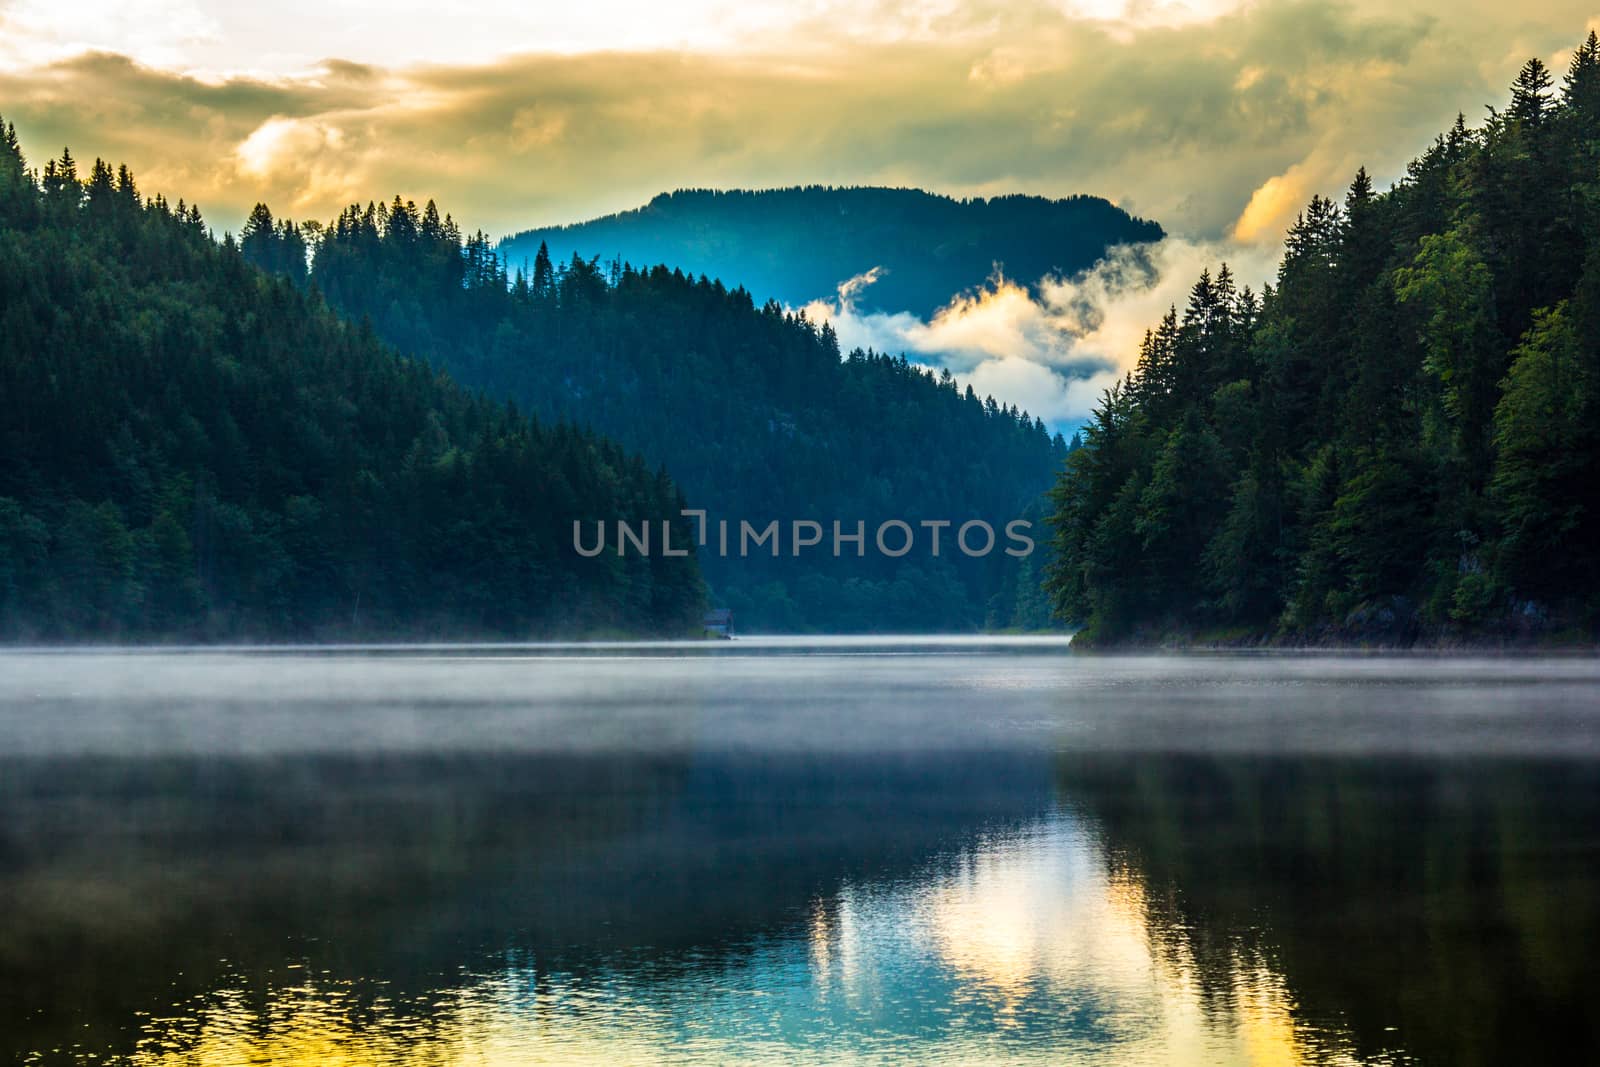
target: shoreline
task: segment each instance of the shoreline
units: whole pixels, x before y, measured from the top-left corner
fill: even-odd
[[[1419,634],[1408,638],[1394,635],[1368,635],[1330,630],[1309,634],[1277,634],[1259,631],[1218,633],[1199,630],[1190,632],[1172,631],[1099,639],[1089,636],[1072,643],[1074,651],[1089,653],[1148,652],[1226,652],[1420,654],[1509,655],[1600,655],[1600,639],[1586,634],[1494,635],[1468,635],[1456,633]]]

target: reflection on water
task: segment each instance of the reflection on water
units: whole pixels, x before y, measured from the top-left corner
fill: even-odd
[[[1053,1062],[1114,1052],[1118,1062],[1287,1064],[1337,1049],[1338,1035],[1314,1034],[1297,1027],[1283,981],[1261,960],[1238,960],[1226,1009],[1205,1003],[1192,960],[1152,952],[1142,890],[1094,865],[1095,851],[1071,818],[1050,818],[1018,831],[994,836],[923,880],[880,887],[845,884],[800,927],[755,940],[728,958],[671,965],[634,958],[584,974],[542,967],[536,954],[512,949],[456,977],[448,989],[409,996],[360,988],[358,983],[296,968],[257,994],[237,980],[177,1006],[164,1018],[151,1019],[134,1058],[136,1063],[397,1062],[618,1063],[661,1057],[784,1063],[805,1050],[831,1062],[913,1057],[920,1061],[971,1063],[1002,1057]]]
[[[947,645],[701,656],[607,657],[605,670],[561,656],[495,658],[492,668],[413,657],[13,657],[0,683],[0,897],[0,1058],[25,1062],[245,1063],[1024,1062],[1203,1064],[1587,1062],[1600,1043],[1589,1009],[1600,929],[1600,764],[1592,757],[1600,671],[1585,663],[1293,660],[1067,660],[1030,646],[955,652]],[[119,752],[130,718],[158,732]]]

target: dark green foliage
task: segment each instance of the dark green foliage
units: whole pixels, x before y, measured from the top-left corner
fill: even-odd
[[[1600,269],[1600,40],[1592,33],[1574,57],[1558,97],[1543,64],[1531,60],[1515,79],[1510,107],[1473,131],[1459,118],[1387,193],[1377,194],[1363,169],[1341,205],[1318,196],[1290,231],[1279,276],[1258,304],[1203,275],[1182,315],[1175,309],[1147,337],[1134,374],[1106,398],[1052,495],[1055,555],[1047,585],[1056,609],[1105,639],[1166,632],[1243,631],[1292,637],[1405,641],[1421,632],[1513,634],[1596,624],[1600,613]]]
[[[1582,367],[1580,340],[1564,304],[1538,314],[1522,344],[1513,353],[1513,362],[1496,410],[1494,429],[1499,454],[1490,491],[1502,527],[1499,545],[1504,573],[1515,576],[1524,591],[1542,598],[1560,598],[1565,591],[1560,584],[1568,576],[1574,534],[1595,528],[1592,512],[1599,501],[1592,495],[1595,441],[1592,402],[1585,402],[1594,389],[1593,366]]]
[[[240,242],[213,240],[194,209],[140,196],[130,175],[99,162],[83,183],[68,152],[33,179],[7,126],[0,151],[0,631],[12,638],[415,636],[516,636],[614,629],[678,633],[698,622],[704,595],[693,558],[580,558],[571,548],[573,520],[677,518],[681,498],[667,478],[604,438],[569,427],[543,425],[456,387],[418,360],[400,358],[365,326],[348,325],[302,288],[306,268],[299,230],[258,209]],[[249,259],[292,277],[290,282],[256,270]]]
[[[302,287],[307,277],[307,244],[302,230],[288,219],[275,224],[270,211],[265,204],[258,203],[247,220],[239,240],[240,252],[247,261],[266,271],[282,275]]]
[[[998,262],[1008,276],[1030,285],[1048,274],[1068,275],[1092,266],[1111,245],[1159,240],[1164,234],[1158,224],[1132,217],[1104,199],[1084,195],[1055,200],[1026,195],[958,200],[913,189],[811,186],[759,191],[686,190],[659,195],[644,207],[574,225],[526,231],[505,239],[499,247],[507,263],[521,264],[547,245],[559,260],[572,256],[677,265],[686,271],[736,279],[760,299],[776,298],[792,305],[833,297],[840,283],[879,267],[882,275],[857,298],[863,311],[909,311],[926,318],[957,294],[983,284]]]
[[[510,276],[482,233],[464,239],[450,217],[396,199],[392,204],[350,208],[322,232],[313,256],[312,281],[347,316],[370,319],[379,335],[403,350],[431,359],[465,384],[505,397],[538,416],[582,421],[667,468],[696,508],[731,526],[731,559],[703,552],[701,562],[714,591],[747,630],[930,630],[1038,624],[1041,614],[1017,588],[1017,566],[999,550],[984,560],[954,552],[949,529],[939,558],[932,558],[926,533],[915,551],[900,559],[881,556],[870,542],[879,522],[985,519],[998,531],[1040,499],[1066,452],[1065,442],[1027,414],[979,397],[899,357],[856,351],[842,359],[835,334],[771,302],[758,306],[746,290],[660,266],[642,270],[573,257],[557,267],[541,245],[530,270]],[[776,519],[785,529],[781,558],[759,549],[740,559],[737,538],[741,519],[759,528]],[[790,552],[788,524],[795,519],[822,522],[829,541],[796,559]],[[867,555],[832,558],[833,521],[852,533],[858,520],[867,524]]]

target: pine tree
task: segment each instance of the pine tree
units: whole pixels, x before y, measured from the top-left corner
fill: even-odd
[[[552,294],[554,283],[554,275],[552,263],[547,244],[542,241],[535,257],[533,271],[532,288],[534,295],[542,298]]]
[[[32,183],[14,126],[5,122],[0,115],[0,201],[18,201],[31,204],[33,197],[26,195],[31,191]]]
[[[1548,94],[1553,82],[1548,70],[1539,58],[1531,58],[1522,67],[1512,86],[1512,96],[1508,115],[1513,121],[1535,130],[1542,125],[1547,115],[1550,103]]]
[[[82,189],[78,179],[76,165],[69,149],[64,149],[60,159],[47,161],[41,180],[41,186],[46,196],[46,201],[58,210],[75,209],[81,201]]]
[[[274,218],[266,204],[258,202],[251,211],[240,234],[240,249],[246,260],[269,272],[277,271],[279,264],[277,249],[277,232]]]
[[[1575,51],[1563,81],[1563,98],[1567,105],[1579,111],[1592,115],[1600,103],[1600,36],[1592,29],[1586,39]]]

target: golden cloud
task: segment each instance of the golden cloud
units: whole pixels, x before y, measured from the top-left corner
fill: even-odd
[[[665,189],[688,186],[763,186],[810,182],[912,184],[958,194],[1093,192],[1190,235],[1272,237],[1310,191],[1337,193],[1359,163],[1390,177],[1456,113],[1497,99],[1522,53],[1506,53],[1505,40],[1527,40],[1532,50],[1547,55],[1578,34],[1584,17],[1552,18],[1547,32],[1500,35],[1487,60],[1444,21],[1415,12],[1271,0],[1183,26],[1116,22],[1039,5],[966,6],[923,34],[883,42],[817,28],[779,49],[710,53],[653,52],[524,55],[483,64],[394,67],[331,60],[300,76],[203,78],[142,65],[124,56],[96,52],[0,75],[0,110],[15,123],[35,162],[69,142],[78,154],[127,161],[147,187],[199,201],[218,226],[236,227],[258,198],[298,217],[330,218],[346,201],[390,196],[433,197],[469,225],[497,233],[632,206]]]

